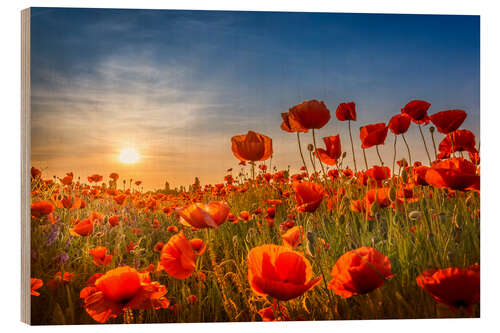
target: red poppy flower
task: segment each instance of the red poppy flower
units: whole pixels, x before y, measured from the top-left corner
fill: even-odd
[[[379,188],[375,189],[372,189],[367,191],[365,198],[367,199],[370,204],[372,204],[376,202],[380,207],[387,207],[391,205],[391,201],[389,197],[389,188]]]
[[[391,175],[391,169],[385,166],[373,166],[373,167],[365,171],[363,175],[367,177],[366,181],[362,178],[363,182],[362,185],[366,185],[374,183],[379,187],[383,185],[382,184],[383,180],[389,179]]]
[[[168,226],[166,230],[167,232],[172,233],[177,233],[178,231],[178,230],[177,226]]]
[[[129,253],[134,250],[137,246],[137,244],[136,244],[131,241],[130,241],[128,245],[126,247],[126,252]]]
[[[283,121],[281,125],[281,129],[287,132],[308,132],[308,129],[303,127],[302,125],[293,118],[289,118],[289,114],[288,112],[286,113],[281,113],[281,118],[282,116]]]
[[[322,101],[310,100],[311,101],[306,101],[289,109],[288,116],[289,123],[292,129],[296,128],[315,129],[319,129],[326,125],[330,119],[330,111]],[[298,123],[298,125],[294,126],[293,123]]]
[[[60,180],[63,185],[71,185],[73,180],[73,173],[71,172],[69,173],[67,173],[65,177],[61,179]]]
[[[238,135],[231,138],[233,154],[242,162],[247,161],[262,161],[266,160],[273,155],[272,143],[272,139],[270,137],[251,131],[250,131],[245,135]]]
[[[445,111],[438,112],[430,116],[430,119],[440,133],[447,134],[452,132],[458,129],[462,124],[467,116],[466,112],[462,110],[449,110]]]
[[[302,226],[296,226],[289,229],[281,236],[282,240],[284,246],[287,246],[293,249],[297,248],[303,242],[304,238],[304,234]]]
[[[236,217],[233,213],[229,213],[227,217],[227,221],[234,223],[238,223],[238,217]]]
[[[250,220],[250,213],[247,211],[241,211],[239,215],[239,219],[246,223],[247,222]]]
[[[35,290],[40,289],[43,285],[43,280],[36,278],[30,278],[31,287],[31,291],[30,294],[34,296],[38,296],[41,294]]]
[[[264,296],[268,295],[282,301],[286,301],[300,296],[317,285],[321,282],[321,277],[312,279],[313,274],[310,262],[300,253],[283,246],[269,244],[256,247],[251,250],[248,255],[248,277],[251,288],[257,295]]]
[[[269,205],[280,205],[284,202],[282,200],[278,199],[267,199],[266,203]]]
[[[94,264],[98,266],[105,266],[111,263],[112,259],[112,255],[107,254],[108,249],[102,246],[98,246],[92,249],[89,249],[89,254],[91,254],[92,255]]]
[[[125,194],[119,194],[121,195],[117,195],[113,197],[113,200],[119,205],[124,205],[126,198],[127,200],[127,195]]]
[[[406,114],[397,114],[391,118],[388,124],[388,126],[392,133],[396,135],[406,133],[410,126],[411,122],[411,118]]]
[[[478,151],[477,150],[473,152],[470,151],[468,152],[470,160],[476,165],[479,165],[480,163],[480,156]]]
[[[336,116],[339,121],[343,121],[350,120],[356,121],[356,117],[355,104],[354,102],[350,102],[346,103],[340,103],[337,108],[336,111]]]
[[[105,217],[101,214],[95,211],[92,211],[89,217],[90,220],[94,223],[99,223],[97,224],[102,225],[104,218]]]
[[[412,169],[413,175],[413,180],[414,184],[419,185],[424,185],[422,186],[429,185],[425,179],[427,171],[429,168],[429,167],[421,165],[422,166],[415,167]]]
[[[83,305],[86,311],[92,318],[98,322],[103,323],[124,313],[126,309],[137,309],[141,310],[167,308],[170,302],[163,296],[168,292],[165,286],[158,283],[150,281],[149,273],[141,273],[134,269],[128,266],[123,266],[110,270],[95,280],[95,283],[88,286],[81,290],[80,297],[84,300]]]
[[[261,317],[263,322],[274,321],[288,321],[290,320],[290,316],[288,310],[283,305],[275,303],[273,303],[273,305],[262,309],[258,311],[258,313]]]
[[[192,305],[197,303],[198,301],[198,297],[195,295],[192,294],[188,296],[187,299],[188,304]]]
[[[431,104],[425,101],[419,100],[413,100],[408,103],[401,111],[403,114],[407,114],[411,119],[414,122],[418,124],[429,124],[429,118],[427,112]]]
[[[118,225],[119,223],[119,219],[120,215],[115,215],[108,218],[108,222],[112,228],[113,227],[114,227]]]
[[[339,135],[335,135],[337,136],[324,137],[323,140],[327,149],[318,148],[316,151],[316,156],[324,163],[330,165],[336,165],[337,161],[340,157],[342,153],[341,144]]]
[[[163,250],[164,243],[162,241],[158,241],[153,248],[154,251],[157,252],[161,252],[162,248]]]
[[[378,123],[376,124],[372,124],[361,127],[360,133],[360,137],[362,144],[362,148],[369,148],[376,145],[383,145],[387,136],[388,128],[384,123]]]
[[[421,289],[428,293],[439,303],[445,304],[455,311],[459,308],[464,307],[467,311],[471,312],[472,305],[478,303],[480,299],[480,270],[477,264],[464,269],[462,268],[430,269],[425,271],[416,280]]]
[[[182,231],[171,237],[167,244],[163,247],[159,264],[159,268],[164,270],[176,279],[186,279],[193,273],[196,267],[196,255],[191,244]]]
[[[31,167],[31,177],[34,178],[41,177],[42,173],[40,170],[34,167]]]
[[[354,174],[352,170],[350,169],[344,169],[343,171],[342,169],[342,173],[344,177],[348,178],[352,178]]]
[[[452,153],[460,151],[466,151],[472,153],[477,152],[475,145],[476,143],[474,134],[470,131],[465,129],[463,130],[457,130],[446,135],[439,145],[440,154],[438,154],[438,158],[448,158]]]
[[[96,174],[90,176],[89,175],[88,180],[90,183],[95,182],[97,183],[98,182],[102,181],[103,177],[103,176]]]
[[[368,220],[372,220],[373,218],[371,210],[371,205],[366,198],[362,198],[364,199],[352,200],[351,199],[350,206],[350,210],[354,212],[357,212],[363,214]]]
[[[397,161],[398,166],[402,167],[403,168],[409,167],[407,166],[409,165],[405,158],[402,159]]]
[[[49,289],[53,291],[57,289],[61,285],[69,283],[74,276],[74,274],[69,272],[64,272],[64,274],[61,273],[63,272],[57,272],[54,276],[54,278],[47,281],[47,286]]]
[[[55,208],[53,204],[47,201],[39,201],[37,202],[31,203],[31,216],[38,218],[49,215],[53,212]]]
[[[273,226],[274,222],[274,220],[276,212],[276,206],[271,206],[266,209],[266,213],[265,217],[268,223],[268,226],[271,227]]]
[[[190,240],[190,243],[192,247],[196,254],[200,256],[201,255],[204,253],[207,247],[206,243],[201,239],[197,238],[195,238]]]
[[[480,176],[476,175],[476,168],[472,162],[463,158],[454,158],[438,162],[428,169],[425,176],[425,181],[430,185],[440,188],[448,188],[454,190],[464,190],[477,182]]]
[[[110,178],[114,181],[116,182],[118,180],[119,176],[117,173],[112,173],[109,175],[109,179]]]
[[[72,198],[72,197],[65,196],[60,200],[55,200],[56,204],[56,207],[61,208],[69,209],[72,210],[81,208],[82,200],[78,197],[76,196]]]
[[[230,209],[226,202],[212,202],[208,204],[197,203],[191,205],[186,208],[182,209],[176,209],[177,213],[180,215],[182,224],[196,228],[207,228],[209,227],[216,228],[220,225],[225,222]]]
[[[314,212],[318,208],[322,201],[324,194],[323,188],[318,184],[310,182],[295,182],[293,186],[297,203],[296,209],[301,212]]]
[[[69,230],[70,234],[74,236],[87,236],[93,232],[93,224],[91,220],[89,219],[85,219],[81,221],[78,218],[75,223],[75,226]]]
[[[331,275],[333,278],[328,285],[328,288],[334,291],[337,295],[348,298],[354,295],[362,294],[370,292],[380,287],[384,284],[385,280],[392,277],[391,266],[388,257],[373,248],[367,247],[362,247],[355,250],[350,251],[341,256],[337,261],[332,270]]]
[[[327,174],[328,176],[331,180],[332,181],[334,181],[340,177],[340,174],[338,169],[333,169],[329,170]]]

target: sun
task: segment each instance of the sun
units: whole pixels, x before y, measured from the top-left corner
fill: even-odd
[[[139,159],[140,157],[136,149],[132,148],[124,148],[120,153],[120,154],[119,158],[122,163],[128,164],[132,164],[136,163]]]

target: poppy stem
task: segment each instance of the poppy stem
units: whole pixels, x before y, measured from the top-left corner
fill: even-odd
[[[397,139],[397,135],[394,135],[395,138],[394,143],[394,148],[393,163],[392,168],[393,178],[395,174],[395,170],[396,154],[396,149]]]
[[[404,133],[401,134],[404,142],[407,148],[409,160],[409,165],[412,165],[412,162],[410,149],[408,144],[404,135]]]
[[[315,136],[315,132],[314,128],[312,129],[313,143],[315,151],[316,153],[317,149],[316,140]],[[320,158],[318,157],[323,174],[326,182],[327,176],[324,167],[324,166]]]
[[[297,136],[299,151],[302,159],[303,165],[308,176],[309,178],[309,173],[307,167],[303,154],[301,146],[299,132],[297,132]]]
[[[351,120],[348,120],[348,124],[350,140],[351,143],[352,153],[353,160],[355,172],[357,173],[357,167],[356,163],[354,147],[353,142],[351,130]]]
[[[363,148],[363,153],[365,164],[366,170],[368,170],[368,166],[366,154],[366,150],[367,149]]]
[[[381,157],[378,147],[378,145],[374,146],[376,147],[376,151],[380,161],[381,165],[384,166],[384,163]]]
[[[435,159],[437,159],[437,152],[436,145],[434,137],[434,130],[429,131],[431,132],[431,136],[434,150],[435,155]]]
[[[309,152],[309,155],[312,166],[313,166],[314,174],[317,175],[317,171],[315,165],[312,155],[312,152]]]
[[[419,131],[421,135],[424,145],[425,150],[429,161],[429,164],[431,167],[432,163],[429,152],[424,136],[421,128],[421,124],[418,124]]]
[[[276,302],[278,310],[279,315],[279,319],[284,320],[284,319],[281,309],[280,304],[278,299]]]
[[[328,295],[328,296],[330,303],[330,308],[333,307],[333,298],[331,292],[331,291],[328,287],[325,277],[325,275],[322,267],[320,262],[319,264],[320,271],[322,278],[322,280],[325,290]],[[330,318],[333,319],[335,318]],[[333,315],[333,312],[332,313]]]

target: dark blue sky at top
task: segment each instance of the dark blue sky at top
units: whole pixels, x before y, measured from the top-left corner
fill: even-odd
[[[46,68],[63,73],[69,77],[92,72],[97,61],[113,52],[134,56],[150,49],[150,58],[161,66],[187,66],[195,70],[185,89],[196,89],[198,83],[216,81],[224,83],[226,98],[237,98],[242,104],[256,98],[283,99],[283,105],[293,104],[309,98],[355,100],[365,96],[379,107],[387,104],[399,108],[402,102],[412,98],[425,98],[444,107],[469,107],[468,111],[478,113],[479,106],[479,16],[345,14],[244,12],[66,9],[34,8],[32,12],[32,62],[34,86],[44,83],[44,77],[37,74],[36,68]],[[385,100],[389,96],[393,97],[392,101]]]
[[[211,96],[210,102],[188,130],[198,133],[220,132],[226,135],[244,133],[248,128],[245,119],[260,119],[252,129],[263,132],[278,140],[288,134],[280,131],[280,113],[305,100],[314,99],[323,100],[334,113],[339,102],[356,101],[359,126],[369,123],[387,121],[412,99],[424,99],[432,104],[429,113],[450,109],[465,109],[469,115],[463,126],[479,135],[480,63],[479,16],[439,15],[407,15],[320,13],[140,10],[56,8],[32,8],[31,35],[33,112],[41,115],[62,111],[51,104],[83,94],[93,94],[92,88],[121,91],[128,95],[138,93],[160,106],[187,101],[194,96]],[[109,73],[102,67],[111,60],[124,68],[147,64],[152,71],[148,74],[124,70],[118,80],[109,83]],[[168,90],[183,92],[159,97],[151,92],[152,87],[160,87],[163,83]],[[342,133],[343,129],[333,129],[336,124],[326,129]],[[164,133],[158,125],[158,133]],[[144,117],[148,118],[145,106]]]

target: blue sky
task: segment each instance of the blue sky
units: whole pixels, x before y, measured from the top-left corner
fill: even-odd
[[[197,174],[203,183],[221,182],[225,170],[238,164],[230,150],[230,137],[252,130],[272,136],[275,154],[272,162],[280,168],[291,167],[296,170],[300,165],[294,135],[280,131],[280,113],[305,100],[314,99],[323,100],[332,112],[332,121],[318,132],[320,137],[340,134],[344,150],[350,153],[346,124],[337,121],[333,115],[339,102],[356,101],[358,120],[354,128],[373,122],[386,122],[411,99],[424,99],[431,103],[430,113],[455,108],[467,110],[468,116],[462,128],[471,129],[479,138],[480,65],[479,16],[405,15],[188,11],[125,10],[33,8],[31,26],[32,58],[32,164],[44,169],[48,175],[59,175],[71,170],[84,177],[91,173],[108,174],[117,170],[124,178],[143,179],[148,188],[160,187],[167,179],[172,185],[189,184]],[[120,148],[135,147],[143,158],[135,165],[121,165],[117,158]],[[425,157],[416,127],[411,127],[408,136],[415,156],[425,162]],[[392,164],[393,135],[389,135],[381,152],[387,164]],[[368,150],[369,164],[377,163],[375,151]],[[398,157],[404,157],[404,146],[398,146]],[[359,147],[359,134],[355,131],[355,145]]]

